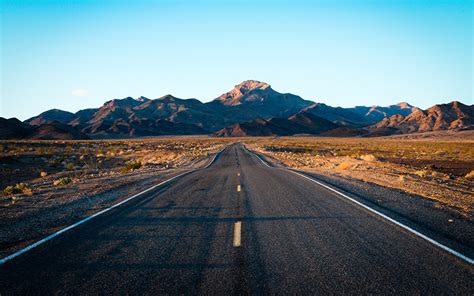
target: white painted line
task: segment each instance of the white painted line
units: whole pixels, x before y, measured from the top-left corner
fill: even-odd
[[[343,193],[307,176],[295,171],[287,169],[282,170],[288,171],[300,176],[313,182],[345,198],[369,211],[387,220],[411,233],[442,249],[447,252],[465,261],[470,264],[474,264],[474,259],[470,258],[463,254],[450,248],[447,246],[435,240],[396,220],[350,197]],[[253,154],[263,163],[268,167],[269,167],[260,157],[260,156],[253,152],[250,152]]]
[[[237,192],[240,192],[241,190],[241,185],[239,185],[241,184],[237,185]]]
[[[235,222],[234,226],[234,230],[233,245],[235,247],[240,247],[241,245],[241,221],[237,221],[239,222]]]
[[[28,246],[10,255],[0,259],[0,265],[1,265],[11,260],[52,239],[67,231],[72,229],[92,219],[109,211],[114,208],[119,206],[147,192],[165,184],[171,181],[184,175],[189,174],[200,169],[195,169],[180,174],[166,180],[134,195],[124,200],[90,216],[56,232]],[[217,157],[225,148],[216,153],[212,159],[204,168],[208,168],[214,162]]]
[[[260,156],[253,152],[252,152],[249,150],[244,146],[243,146],[245,151],[250,155],[252,155],[256,156],[258,160],[259,160],[267,167],[272,167],[268,165]]]

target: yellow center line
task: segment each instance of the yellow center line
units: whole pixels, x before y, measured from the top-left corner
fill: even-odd
[[[241,245],[241,221],[237,221],[239,222],[235,222],[234,226],[234,230],[233,245],[235,247],[240,247]]]
[[[237,192],[240,192],[241,190],[241,185],[239,185],[241,184],[237,185]]]

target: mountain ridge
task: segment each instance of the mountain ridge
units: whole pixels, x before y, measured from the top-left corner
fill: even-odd
[[[235,129],[237,133],[246,134],[241,130],[251,123],[253,129],[260,127],[276,134],[275,129],[282,129],[283,134],[294,133],[299,126],[301,133],[337,135],[385,135],[433,130],[472,128],[473,107],[459,102],[452,102],[452,108],[439,105],[423,110],[404,102],[388,106],[358,106],[349,108],[335,107],[319,102],[308,101],[294,94],[277,92],[267,83],[254,80],[245,80],[229,91],[206,103],[193,98],[183,99],[168,94],[155,99],[150,99],[142,96],[135,99],[131,97],[108,100],[100,107],[80,110],[74,113],[57,109],[48,110],[34,117],[25,120],[24,124],[39,126],[53,122],[57,122],[68,125],[92,138],[140,137],[178,134],[182,135],[201,134],[226,134],[222,129]],[[333,130],[317,133],[307,127],[296,125],[290,117],[303,113],[307,116],[313,115],[324,120],[325,124]]]

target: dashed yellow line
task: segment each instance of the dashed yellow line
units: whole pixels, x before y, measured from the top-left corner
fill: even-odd
[[[237,192],[240,192],[241,190],[241,185],[239,185],[241,184],[237,185]]]

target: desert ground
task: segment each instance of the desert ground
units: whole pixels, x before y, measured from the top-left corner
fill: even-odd
[[[284,166],[308,172],[321,177],[347,182],[357,183],[365,188],[385,188],[403,193],[391,202],[396,207],[403,207],[406,200],[415,201],[420,199],[424,207],[429,207],[436,211],[443,210],[442,220],[449,223],[463,220],[461,232],[472,224],[474,176],[474,132],[460,133],[416,134],[409,137],[363,138],[283,137],[241,138],[226,138],[191,136],[187,137],[164,137],[126,140],[48,141],[0,141],[0,185],[2,189],[0,196],[0,256],[4,256],[78,220],[126,198],[183,171],[205,166],[215,154],[228,144],[235,142],[244,143],[248,149],[255,151],[277,166]],[[417,211],[412,209],[407,215],[417,216]],[[465,240],[469,240],[469,236],[460,235]]]

